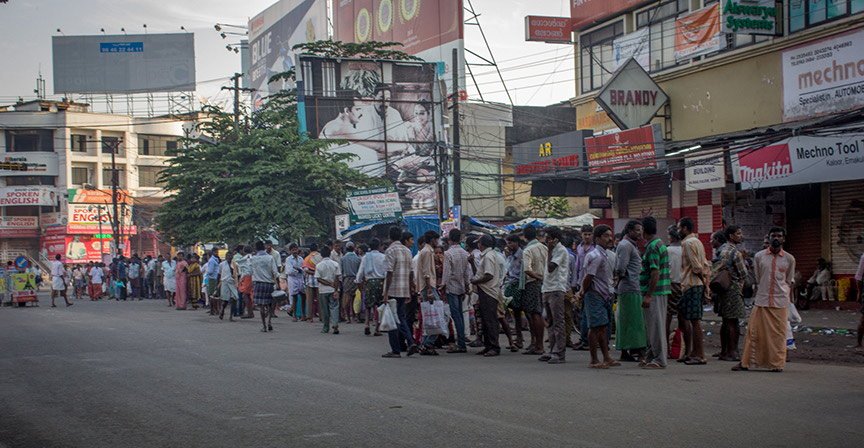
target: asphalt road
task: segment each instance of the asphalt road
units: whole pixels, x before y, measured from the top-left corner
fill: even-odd
[[[859,421],[864,405],[863,368],[791,363],[783,374],[729,372],[730,363],[713,362],[706,366],[675,365],[664,371],[643,371],[632,365],[605,371],[588,370],[585,352],[568,352],[567,364],[555,366],[537,362],[533,357],[507,353],[495,359],[462,354],[382,360],[387,338],[363,337],[361,325],[343,325],[340,336],[320,334],[320,326],[278,318],[273,333],[260,333],[257,323],[220,321],[201,311],[174,311],[161,302],[77,302],[74,307],[50,309],[45,301],[40,309],[0,309],[0,447],[310,447],[493,446],[497,447],[670,446],[860,446],[864,433]]]

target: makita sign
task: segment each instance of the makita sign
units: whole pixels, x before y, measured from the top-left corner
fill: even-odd
[[[827,137],[817,137],[803,136],[790,138],[768,146],[743,150],[731,155],[734,181],[741,184],[742,189],[774,187],[790,185],[864,179],[864,133],[850,133]]]

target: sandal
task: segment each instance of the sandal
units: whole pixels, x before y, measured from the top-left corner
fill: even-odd
[[[529,349],[522,352],[523,355],[532,355],[539,356],[537,355],[542,355],[545,353],[542,351],[537,351],[530,349]]]
[[[649,369],[647,370],[654,369],[664,369],[666,368],[655,361],[651,362],[647,363],[642,366],[643,369]]]
[[[708,362],[703,359],[695,358],[690,358],[684,361],[685,366],[686,365],[706,365],[707,363]]]
[[[608,367],[616,367],[621,366],[621,363],[618,361],[613,360],[604,364]]]
[[[749,369],[745,367],[742,367],[744,366],[740,363],[730,369],[733,371],[748,371]]]
[[[609,369],[609,367],[607,364],[603,363],[599,363],[595,364],[589,364],[589,368],[596,369]]]

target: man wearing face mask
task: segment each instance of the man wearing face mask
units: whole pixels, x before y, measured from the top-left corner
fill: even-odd
[[[782,372],[786,361],[786,331],[788,307],[791,299],[791,291],[794,280],[795,266],[795,258],[783,249],[786,233],[785,228],[775,227],[769,231],[770,247],[757,253],[754,258],[754,265],[757,282],[755,305],[751,314],[741,362],[731,370],[738,371],[753,368],[762,368],[769,369],[773,372]]]

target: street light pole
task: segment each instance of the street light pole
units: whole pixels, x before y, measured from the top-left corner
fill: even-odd
[[[116,258],[118,250],[120,251],[119,221],[118,204],[119,200],[118,195],[118,175],[116,165],[116,153],[119,147],[119,139],[112,144],[111,153],[111,157],[112,177],[111,181],[113,216],[112,225],[114,244],[114,254],[112,254],[112,258]]]

